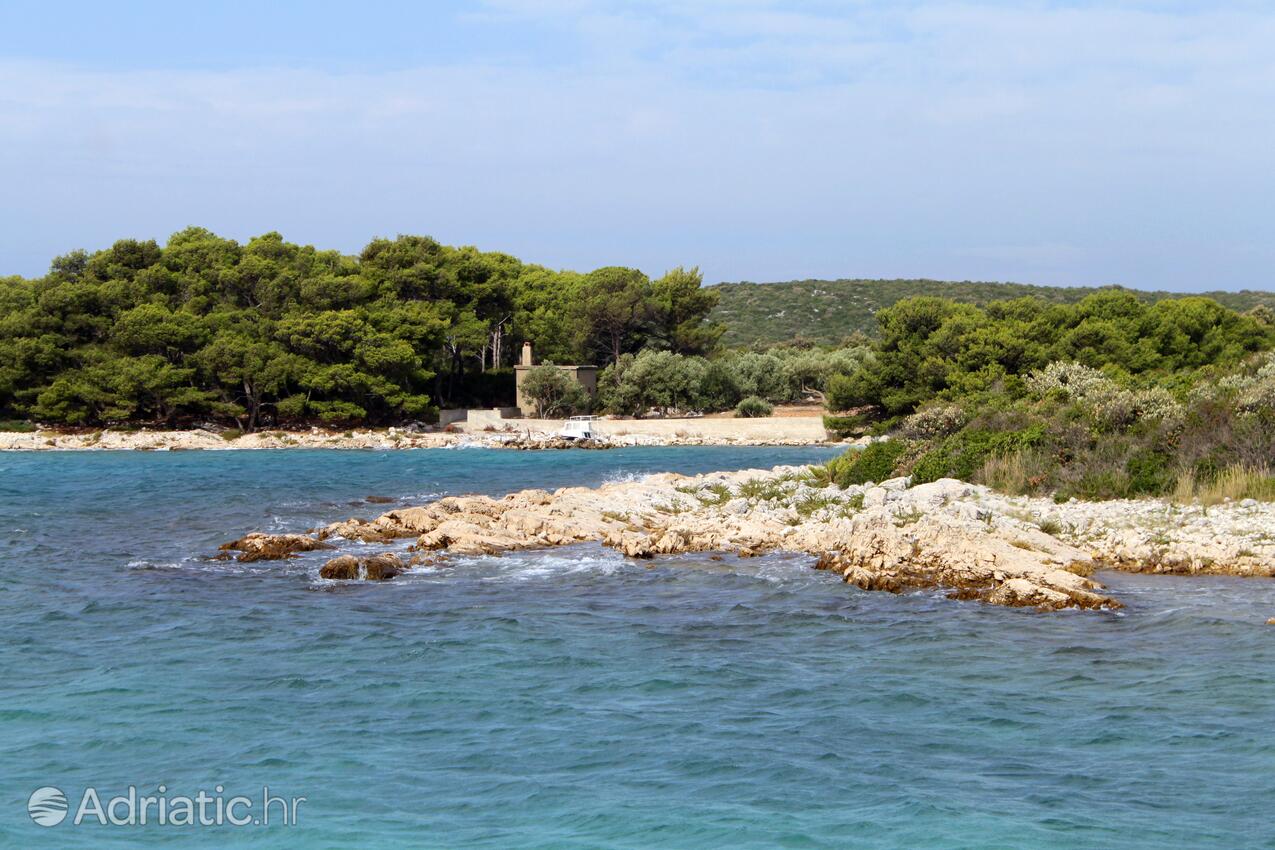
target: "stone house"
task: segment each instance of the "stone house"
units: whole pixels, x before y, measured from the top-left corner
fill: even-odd
[[[515,383],[516,397],[515,402],[524,417],[534,416],[536,406],[534,402],[526,398],[523,392],[525,378],[534,365],[531,342],[524,342],[520,363],[515,366]],[[585,389],[591,399],[595,399],[597,394],[597,380],[598,368],[593,365],[557,365],[558,369],[566,372]]]

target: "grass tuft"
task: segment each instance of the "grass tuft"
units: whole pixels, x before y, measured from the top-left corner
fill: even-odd
[[[1240,465],[1231,465],[1218,472],[1213,478],[1201,481],[1192,470],[1181,472],[1177,477],[1172,495],[1173,501],[1183,504],[1197,502],[1205,506],[1215,505],[1228,501],[1235,501],[1249,498],[1261,501],[1275,501],[1275,477],[1268,466],[1255,467]]]

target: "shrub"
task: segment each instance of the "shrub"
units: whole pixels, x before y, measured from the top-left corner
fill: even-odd
[[[726,410],[735,406],[741,399],[740,389],[732,371],[720,362],[714,361],[707,364],[699,389],[700,402],[705,410],[712,411]]]
[[[851,485],[885,481],[893,476],[897,462],[909,447],[906,440],[892,439],[872,443],[860,451],[851,450],[830,462],[829,467],[836,483],[843,488]]]
[[[882,381],[877,373],[872,367],[864,366],[849,375],[835,374],[829,378],[825,395],[827,408],[833,411],[843,411],[858,407],[877,405],[882,395]]]
[[[1255,373],[1251,375],[1240,374],[1223,379],[1219,385],[1224,389],[1234,391],[1236,408],[1243,412],[1275,411],[1275,353],[1268,353]]]
[[[745,397],[754,396],[774,401],[785,401],[791,393],[788,377],[782,360],[774,355],[751,352],[746,352],[728,359],[725,364],[732,374],[741,395]]]
[[[30,433],[37,431],[37,426],[30,422],[18,420],[0,420],[0,432],[21,433]]]
[[[772,405],[763,399],[754,396],[744,399],[737,404],[735,411],[736,418],[752,418],[769,416],[773,413],[773,409]]]
[[[1118,498],[1125,498],[1128,494],[1128,475],[1122,470],[1107,470],[1099,469],[1087,472],[1075,483],[1065,490],[1056,495],[1056,499],[1061,495],[1064,502],[1070,495],[1086,500],[1096,500]]]
[[[1045,434],[1043,425],[1036,424],[1020,430],[1002,432],[968,429],[948,437],[937,447],[932,449],[920,458],[911,471],[913,484],[927,483],[941,478],[948,477],[969,481],[990,457],[1006,455],[1037,447],[1043,442]]]
[[[1097,427],[1107,430],[1120,430],[1141,419],[1156,421],[1181,419],[1182,408],[1167,390],[1161,387],[1152,387],[1136,392],[1122,387],[1101,371],[1077,363],[1055,362],[1027,376],[1024,383],[1030,391],[1041,397],[1058,397],[1075,401]]]
[[[955,404],[945,404],[925,408],[904,418],[902,428],[903,434],[914,439],[930,439],[947,436],[960,429],[966,420],[966,415],[960,406]]]
[[[862,414],[852,414],[843,416],[823,415],[823,423],[826,431],[836,439],[844,439],[862,434],[868,425],[868,418]]]
[[[243,434],[243,430],[236,428],[228,429],[221,431],[219,435],[223,440],[232,441],[239,439]]]
[[[826,464],[809,466],[802,475],[802,480],[812,488],[825,488],[830,486],[835,483],[830,467]]]
[[[1054,362],[1028,375],[1025,379],[1025,384],[1030,391],[1040,396],[1057,394],[1063,397],[1081,399],[1099,392],[1104,392],[1114,383],[1100,371],[1074,362]]]
[[[1175,477],[1170,468],[1170,458],[1163,452],[1152,449],[1143,449],[1130,456],[1126,464],[1125,471],[1128,478],[1128,492],[1133,495],[1160,495],[1166,492],[1175,481]]]

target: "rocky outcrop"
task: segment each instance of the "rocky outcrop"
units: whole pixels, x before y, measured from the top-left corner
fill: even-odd
[[[1275,576],[1275,540],[1267,536],[1275,524],[1275,505],[1250,503],[1208,508],[1178,507],[1155,501],[1056,504],[1049,500],[1009,497],[950,478],[912,487],[906,478],[846,488],[820,486],[804,467],[685,476],[669,473],[593,488],[523,491],[500,497],[450,496],[425,505],[390,511],[372,520],[354,519],[330,525],[308,539],[314,542],[339,537],[371,543],[412,539],[413,565],[447,555],[485,555],[593,541],[639,560],[686,552],[732,553],[745,557],[776,550],[808,553],[819,567],[860,588],[898,593],[927,588],[946,589],[952,598],[1043,609],[1121,607],[1091,575],[1098,569]],[[400,560],[381,566],[345,555],[324,565],[324,577],[388,577],[404,568]]]
[[[330,545],[310,536],[298,534],[273,534],[251,533],[239,539],[225,544],[218,548],[223,551],[240,551],[237,560],[241,562],[250,562],[262,560],[276,560],[297,557],[297,553],[334,548]]]
[[[325,579],[340,580],[357,580],[359,576],[359,558],[349,554],[336,557],[326,562],[320,569],[320,577]]]
[[[401,573],[404,568],[403,562],[399,556],[393,553],[385,553],[364,558],[361,564],[364,579],[371,581],[382,581],[392,579]]]
[[[747,557],[773,550],[804,551],[818,558],[817,567],[836,571],[843,579],[864,589],[897,592],[934,587],[948,587],[956,598],[1053,609],[1068,607],[1119,607],[1088,574],[1091,555],[1034,528],[994,523],[970,499],[977,490],[959,481],[945,480],[910,489],[902,479],[850,490],[817,487],[797,468],[685,477],[670,473],[598,488],[565,488],[552,493],[534,489],[496,498],[481,496],[447,497],[427,505],[389,512],[373,520],[336,523],[319,533],[369,541],[415,537],[413,551],[478,555],[595,541],[638,559],[688,552],[728,552]]]
[[[320,570],[320,577],[327,579],[381,581],[392,579],[404,571],[404,565],[400,557],[392,552],[365,557],[361,559],[349,554],[336,557],[326,562]]]

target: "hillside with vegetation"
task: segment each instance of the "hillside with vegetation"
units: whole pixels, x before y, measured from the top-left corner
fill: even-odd
[[[711,287],[720,298],[710,318],[726,328],[722,341],[727,346],[764,346],[801,340],[824,345],[840,344],[857,334],[876,335],[878,328],[875,314],[905,298],[923,296],[939,297],[962,303],[977,304],[1029,296],[1057,304],[1076,303],[1096,291],[1090,287],[1053,287],[1011,283],[951,282],[920,279],[874,280],[810,280],[773,283],[723,283]],[[1275,309],[1275,292],[1214,292],[1203,293],[1222,305],[1241,312],[1262,304]],[[1180,293],[1128,290],[1110,286],[1146,303],[1184,296]]]
[[[908,298],[877,313],[878,339],[861,365],[851,373],[833,376],[828,383],[829,425],[847,434],[867,432],[886,438],[843,456],[828,466],[828,477],[844,485],[908,475],[914,485],[950,476],[1017,494],[1053,495],[1055,499],[1172,496],[1180,499],[1275,498],[1275,352],[1275,311],[1260,305],[1242,315],[1203,296],[1148,302],[1128,292],[1103,290],[1070,305],[1029,298],[990,302],[985,308],[934,297]]]

